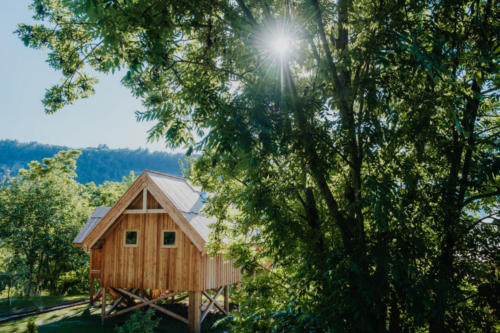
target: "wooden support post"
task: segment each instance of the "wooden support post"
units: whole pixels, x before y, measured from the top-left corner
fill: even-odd
[[[146,212],[147,208],[147,188],[144,188],[143,193],[143,201],[142,205],[143,205],[142,211],[145,212]]]
[[[189,292],[189,300],[188,315],[188,319],[189,333],[199,333],[200,331],[199,322],[200,324],[200,318],[201,296],[201,292],[197,291]]]
[[[102,294],[102,288],[103,290],[102,286],[101,289],[100,287],[98,291],[94,296],[94,301],[98,300],[101,296]]]
[[[104,286],[102,290],[102,294],[101,299],[102,299],[101,310],[101,321],[103,325],[106,315],[106,289]]]
[[[229,313],[229,286],[226,285],[224,288],[224,309],[226,313]]]
[[[91,275],[90,282],[90,292],[89,290],[90,303],[89,301],[90,306],[93,306],[94,300],[94,279]]]

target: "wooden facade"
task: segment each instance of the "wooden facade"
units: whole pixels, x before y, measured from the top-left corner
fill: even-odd
[[[241,281],[241,271],[220,255],[213,257],[209,256],[205,248],[209,219],[199,213],[201,192],[196,191],[186,180],[145,170],[114,207],[102,211],[102,217],[97,216],[84,227],[74,243],[90,252],[90,269],[91,279],[98,279],[103,289],[103,306],[105,307],[106,290],[111,292],[117,300],[110,311],[118,306],[124,297],[131,297],[175,317],[172,313],[154,304],[155,300],[166,295],[176,295],[182,292],[189,292],[189,318],[183,321],[188,322],[191,333],[199,330],[200,322],[206,314],[200,312],[202,295],[211,300],[209,306],[216,306],[224,312],[229,308],[226,303],[223,308],[205,291],[216,290],[219,294],[224,290],[227,304],[227,286]],[[133,290],[148,291],[152,298],[146,299],[133,293],[129,295]],[[175,239],[174,244],[164,245],[164,233],[168,233],[170,238]],[[135,236],[130,244],[125,242],[126,235]],[[103,318],[110,315],[103,309]],[[138,308],[141,304],[135,304],[130,308]],[[185,210],[192,206],[191,211]]]

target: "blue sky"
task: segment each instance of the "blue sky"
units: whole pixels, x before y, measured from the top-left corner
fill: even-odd
[[[11,0],[2,2],[2,10],[0,10],[0,139],[16,139],[22,142],[37,141],[41,143],[63,145],[78,148],[105,144],[112,148],[134,148],[143,147],[152,150],[166,151],[162,143],[147,143],[147,130],[153,125],[149,123],[137,123],[133,112],[141,108],[140,102],[131,96],[128,90],[120,84],[120,75],[98,75],[99,82],[96,88],[96,94],[87,99],[80,100],[57,113],[50,115],[44,113],[41,101],[46,88],[59,81],[61,76],[49,67],[45,60],[47,55],[42,51],[27,48],[13,33],[18,23],[30,23],[32,14],[28,8],[30,0]]]

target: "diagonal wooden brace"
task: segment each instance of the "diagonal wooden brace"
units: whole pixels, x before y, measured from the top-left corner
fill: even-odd
[[[151,302],[156,302],[168,297],[170,295],[163,295],[151,301],[148,301],[150,302],[136,304],[128,307],[115,313],[109,315],[109,317],[111,317],[123,314],[131,311],[135,309],[143,307],[147,305]],[[124,296],[121,297],[123,297],[127,296],[128,298],[133,300],[133,298],[128,296],[133,293],[128,292],[127,294],[121,292],[117,290],[113,290],[119,294]]]
[[[207,292],[203,291],[202,290],[202,294],[210,301],[209,307],[210,306],[211,306],[210,304],[212,304],[220,310],[220,311],[226,315],[228,315],[228,313],[221,305],[217,303],[215,299],[217,298],[220,293],[219,291],[213,299]],[[223,286],[222,288],[224,288]],[[207,308],[208,310],[208,307]]]
[[[113,310],[120,304],[118,303],[121,303],[123,299],[123,296],[120,296],[112,305],[110,309],[107,311],[105,315],[106,317],[110,315]]]
[[[209,294],[204,291],[202,291],[202,294],[210,300],[209,304],[208,305],[202,313],[200,319],[200,326],[201,324],[207,315],[209,311],[214,305],[220,310],[227,315],[227,314],[216,302],[217,297],[221,294],[224,289],[224,287],[221,287],[216,293],[213,299]]]
[[[157,305],[153,303],[166,298],[176,295],[178,293],[172,292],[174,293],[165,294],[155,299],[149,300],[147,300],[144,298],[134,294],[122,288],[118,288],[119,292],[124,294],[141,301],[143,303],[133,307],[149,306],[154,308],[178,320],[187,324],[188,324],[188,320],[185,318],[175,313]]]

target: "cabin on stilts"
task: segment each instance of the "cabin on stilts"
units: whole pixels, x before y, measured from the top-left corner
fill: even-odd
[[[146,170],[135,181],[113,207],[98,207],[75,239],[74,244],[83,248],[86,252],[90,252],[91,301],[100,296],[102,300],[102,320],[145,306],[149,306],[187,324],[190,332],[199,332],[203,319],[213,307],[226,314],[229,312],[229,295],[228,286],[241,280],[241,270],[234,267],[232,262],[226,260],[220,255],[213,257],[207,254],[206,245],[210,231],[209,225],[216,221],[201,213],[206,198],[200,190],[192,186],[186,179]],[[189,298],[188,319],[156,303],[163,300],[174,302]],[[99,281],[101,288],[97,294],[93,295],[95,279]],[[224,292],[224,305],[217,303],[216,298]],[[107,297],[112,298],[112,304],[106,304]]]

